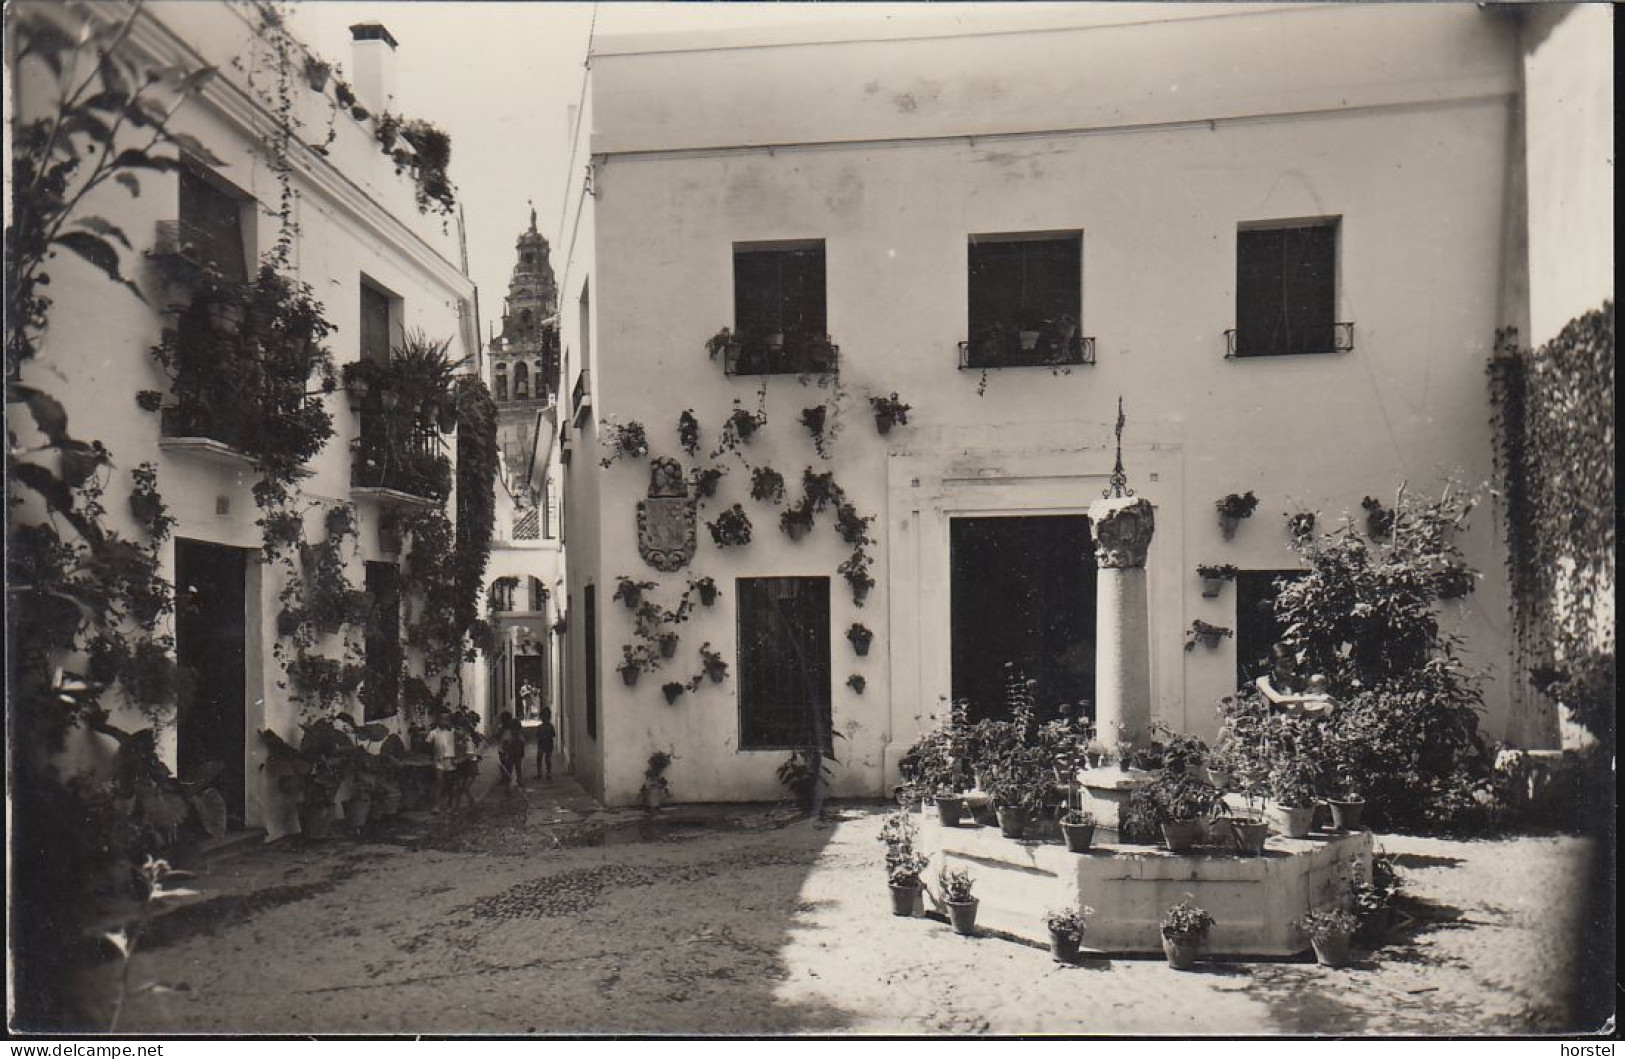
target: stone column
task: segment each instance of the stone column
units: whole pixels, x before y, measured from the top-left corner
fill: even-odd
[[[1090,508],[1098,562],[1096,632],[1096,704],[1097,738],[1110,749],[1119,743],[1143,744],[1150,724],[1149,636],[1145,568],[1147,550],[1155,530],[1152,504],[1143,498],[1113,498],[1096,501]]]
[[[1144,564],[1155,527],[1152,504],[1143,498],[1117,497],[1096,501],[1089,509],[1097,551],[1096,674],[1096,738],[1114,752],[1120,743],[1140,745],[1146,742],[1151,718],[1148,615]],[[1086,769],[1078,774],[1080,808],[1094,815],[1105,840],[1117,842],[1126,824],[1125,812],[1134,789],[1147,781],[1147,773],[1126,771],[1115,761],[1110,767]]]

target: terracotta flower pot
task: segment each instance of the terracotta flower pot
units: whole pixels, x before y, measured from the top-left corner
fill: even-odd
[[[1204,577],[1202,580],[1202,594],[1204,598],[1216,598],[1220,593],[1222,589],[1224,581],[1220,578],[1212,578]]]
[[[1349,960],[1350,935],[1338,933],[1329,935],[1321,939],[1311,939],[1312,947],[1318,964],[1329,967],[1338,968],[1346,966]]]
[[[810,523],[798,520],[794,520],[784,523],[785,534],[794,542],[801,540],[809,533],[812,527]]]
[[[636,685],[641,671],[635,667],[620,667],[620,671],[624,684],[629,687]]]
[[[1332,825],[1336,830],[1343,831],[1359,830],[1365,804],[1364,799],[1350,799],[1346,800],[1328,799],[1328,803],[1332,816]]]
[[[1170,938],[1163,935],[1162,944],[1169,967],[1178,970],[1190,970],[1195,966],[1200,952],[1201,939],[1197,937]]]
[[[1193,819],[1166,822],[1160,826],[1166,846],[1170,852],[1184,852],[1192,849],[1204,834],[1204,825],[1202,821]]]
[[[996,816],[1002,835],[1007,838],[1018,839],[1023,837],[1029,822],[1030,814],[1027,809],[1012,807],[1005,807],[1001,806],[996,809]]]
[[[857,655],[861,657],[868,655],[872,640],[866,638],[852,640],[853,647]]]
[[[877,432],[881,435],[888,435],[896,422],[892,416],[877,412],[875,417]]]
[[[1052,956],[1057,963],[1072,964],[1078,961],[1081,945],[1081,938],[1050,929],[1049,934]]]
[[[1283,836],[1298,839],[1306,837],[1311,831],[1315,810],[1313,806],[1303,807],[1277,805],[1273,813],[1276,824]]]
[[[1248,856],[1258,856],[1262,854],[1270,829],[1267,822],[1243,818],[1231,818],[1228,822],[1234,843],[1239,853]]]
[[[717,587],[713,584],[700,586],[698,592],[701,603],[707,607],[714,605],[717,595]]]
[[[919,899],[920,887],[918,883],[911,885],[888,884],[891,894],[893,915],[903,917],[912,917]]]
[[[940,822],[945,826],[958,826],[965,808],[964,799],[956,796],[940,795],[935,799]]]
[[[1090,851],[1096,824],[1072,824],[1062,821],[1060,826],[1067,849],[1074,853],[1085,853]]]
[[[948,902],[950,919],[955,932],[965,936],[972,936],[975,932],[975,921],[979,902],[976,898],[966,902]]]

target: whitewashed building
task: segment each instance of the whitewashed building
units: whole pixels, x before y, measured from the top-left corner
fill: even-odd
[[[288,279],[308,284],[334,331],[325,341],[339,368],[370,358],[382,362],[414,331],[445,345],[448,359],[472,361],[478,350],[473,287],[461,255],[459,216],[415,179],[412,145],[380,128],[386,115],[404,119],[389,86],[395,39],[376,23],[355,26],[350,81],[284,31],[269,5],[159,2],[142,5],[121,48],[139,69],[216,67],[217,74],[182,103],[172,123],[202,149],[181,151],[178,169],[140,173],[138,196],[109,182],[82,205],[82,213],[104,217],[130,236],[122,268],[147,295],[143,303],[70,254],[53,261],[53,310],[42,354],[22,375],[58,395],[78,432],[101,439],[114,456],[106,522],[129,540],[146,539],[124,499],[130,469],[150,463],[174,524],[161,553],[161,569],[181,602],[172,627],[179,663],[197,676],[191,708],[156,718],[159,757],[185,781],[210,761],[225,767],[220,784],[233,823],[280,833],[290,826],[290,805],[266,770],[262,728],[297,744],[299,724],[317,715],[293,701],[288,673],[277,656],[283,568],[264,560],[254,465],[226,441],[172,429],[168,414],[139,410],[133,395],[152,391],[170,405],[169,381],[149,352],[172,319],[164,310],[187,295],[175,272],[211,266],[229,279],[250,279],[283,233],[292,241],[284,267]],[[334,434],[293,488],[308,540],[319,540],[327,516],[348,511],[354,530],[340,551],[343,571],[372,607],[395,608],[394,645],[323,640],[328,656],[364,667],[380,698],[365,708],[352,689],[333,707],[404,732],[407,716],[395,671],[401,661],[400,560],[386,518],[434,503],[356,472],[351,453],[366,439],[361,415],[342,389],[310,395],[332,416]],[[8,79],[19,118],[43,114],[52,103],[46,70],[29,62]],[[108,762],[112,742],[82,731],[71,749],[82,767]],[[456,438],[449,434],[413,440],[455,467]],[[130,14],[126,4],[86,5],[92,22],[114,22]],[[131,708],[118,708],[110,720],[129,731],[154,723]]]
[[[1467,5],[1082,5],[1071,11],[967,11],[941,28],[762,29],[597,40],[569,165],[585,178],[568,196],[558,250],[570,618],[565,699],[578,775],[611,804],[635,800],[651,751],[676,755],[667,777],[680,800],[778,798],[777,769],[805,738],[804,702],[829,703],[836,795],[881,796],[896,780],[897,760],[951,697],[998,701],[1006,662],[1017,664],[1050,703],[1092,699],[1094,572],[1085,511],[1108,483],[1119,397],[1129,486],[1155,505],[1157,530],[1147,567],[1153,716],[1180,730],[1212,735],[1215,708],[1275,635],[1259,614],[1274,574],[1294,567],[1285,515],[1313,510],[1326,526],[1372,499],[1489,480],[1492,449],[1484,368],[1499,326],[1535,323],[1537,340],[1612,288],[1607,10],[1519,12]],[[1482,579],[1448,614],[1487,673],[1486,733],[1536,747],[1556,738],[1552,718],[1511,691],[1502,543],[1488,504],[1461,539]],[[677,459],[685,475],[725,467],[716,498],[698,500],[697,549],[684,567],[662,573],[640,554],[639,505],[669,491],[637,451],[614,459],[619,429],[642,425],[649,456]],[[860,607],[838,568],[853,555],[829,507],[801,541],[779,530],[807,470],[832,474],[855,517],[872,516],[868,596]],[[639,630],[618,579],[655,583],[642,596],[685,620]],[[719,548],[706,526],[737,502],[754,525],[750,544]],[[1214,505],[1251,491],[1259,507],[1228,537]],[[899,395],[908,421],[880,435],[868,398]],[[737,408],[759,427],[749,441],[717,453],[723,423]],[[1232,565],[1242,573],[1216,596],[1204,596],[1197,565]],[[782,503],[752,499],[753,470],[783,475]],[[689,577],[718,583],[716,605],[681,607]],[[801,413],[820,404],[832,437],[820,456]],[[617,672],[625,649],[658,662],[627,684]],[[725,681],[700,680],[704,644],[730,665]],[[1185,651],[1194,620],[1234,633]],[[690,409],[703,431],[692,455],[677,424]],[[874,636],[866,656],[845,641],[854,622]],[[681,638],[671,659],[651,650],[666,631]],[[726,326],[733,340],[708,357],[707,340]]]

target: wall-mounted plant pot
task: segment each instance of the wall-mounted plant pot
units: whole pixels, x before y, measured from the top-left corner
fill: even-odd
[[[325,88],[330,76],[332,68],[328,63],[307,59],[305,66],[305,72],[309,86],[313,91],[322,92]]]
[[[620,667],[619,670],[621,674],[624,684],[629,687],[636,685],[641,671],[635,667]]]
[[[865,602],[872,587],[871,585],[865,583],[853,586],[853,594],[855,603],[861,605]]]
[[[1219,519],[1223,536],[1227,540],[1232,539],[1240,522],[1240,517],[1232,515],[1220,514]]]
[[[371,382],[363,376],[357,375],[346,381],[345,386],[346,392],[352,405],[363,403],[373,388]]]
[[[622,600],[627,610],[636,610],[642,601],[642,593],[641,589],[633,589],[622,594]]]
[[[727,669],[725,665],[720,666],[707,667],[705,671],[710,680],[714,683],[720,684],[726,679]]]
[[[895,424],[895,418],[885,414],[877,413],[875,417],[877,432],[881,435],[888,435]]]
[[[698,589],[698,593],[700,601],[704,606],[713,606],[717,597],[717,587],[713,584],[711,585],[701,585]]]
[[[370,112],[364,107],[358,104],[351,107],[350,111],[353,118],[358,121],[364,121],[370,117]]]
[[[684,685],[673,682],[663,685],[662,691],[668,705],[673,705],[684,692]]]
[[[1215,598],[1219,596],[1223,586],[1224,580],[1220,578],[1214,578],[1202,577],[1202,594],[1204,598]]]
[[[679,638],[675,636],[666,636],[660,638],[659,643],[660,654],[664,658],[670,659],[674,657],[679,643]]]
[[[812,529],[812,525],[807,522],[797,520],[783,523],[783,527],[786,534],[793,542],[797,542],[804,538]]]
[[[861,657],[868,655],[871,644],[871,639],[864,638],[851,640],[856,654]]]

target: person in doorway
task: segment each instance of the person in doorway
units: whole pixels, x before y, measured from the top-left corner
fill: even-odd
[[[436,806],[433,812],[438,813],[441,808],[450,808],[453,790],[452,775],[456,767],[457,751],[457,739],[448,713],[441,711],[434,715],[428,738],[434,761],[434,799]]]
[[[552,780],[552,757],[556,736],[556,731],[549,712],[544,713],[537,729],[537,778],[542,779],[545,768],[545,779]]]

